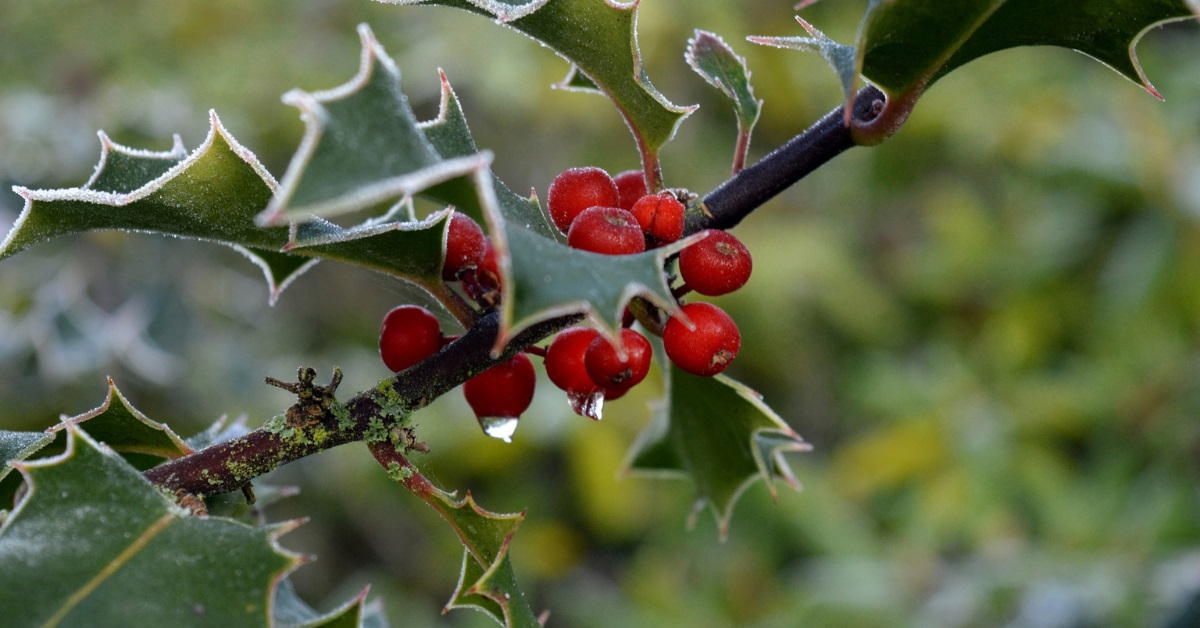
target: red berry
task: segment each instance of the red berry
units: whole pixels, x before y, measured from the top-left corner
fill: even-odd
[[[679,316],[673,317],[666,324],[663,334],[664,348],[669,359],[682,370],[700,376],[710,376],[720,373],[736,358],[740,348],[741,337],[735,322],[722,310],[711,303],[695,302],[681,306],[681,312],[691,321],[691,328]]]
[[[547,198],[547,209],[551,219],[564,234],[568,231],[574,219],[583,211],[594,206],[616,207],[619,199],[616,184],[606,171],[595,167],[585,167],[568,169],[556,177],[549,187]]]
[[[609,255],[636,254],[645,250],[645,238],[635,217],[628,211],[614,207],[592,207],[581,213],[572,224],[568,234],[568,246],[579,249]]]
[[[638,200],[647,194],[644,173],[640,170],[628,170],[615,175],[613,179],[618,191],[618,202],[616,206],[630,211]]]
[[[645,235],[661,244],[671,243],[681,238],[683,232],[685,207],[673,194],[664,192],[659,194],[641,197],[634,205],[631,212],[635,217]]]
[[[628,329],[622,329],[621,334],[625,354],[624,359],[607,337],[599,336],[590,343],[585,354],[584,364],[588,375],[597,385],[606,390],[623,390],[631,388],[642,381],[648,373],[653,350],[648,340],[638,332]]]
[[[401,305],[386,313],[382,323],[379,341],[380,353],[384,363],[392,371],[399,372],[431,356],[442,347],[442,333],[437,318],[425,308],[413,305]]]
[[[478,268],[481,280],[489,287],[496,290],[500,290],[502,282],[495,249],[488,240],[483,258]]]
[[[623,397],[631,388],[613,389],[604,389],[604,401],[612,401]]]
[[[531,361],[524,353],[518,353],[510,360],[496,365],[469,379],[463,386],[463,391],[467,401],[478,418],[518,418],[530,405],[533,398],[536,379],[536,374]]]
[[[559,388],[568,393],[579,395],[593,395],[601,389],[589,376],[584,365],[584,356],[593,340],[599,336],[599,331],[586,327],[576,326],[560,331],[547,348],[544,364],[549,379]]]
[[[752,269],[752,260],[748,249],[733,235],[721,230],[707,230],[708,237],[686,248],[679,255],[679,272],[686,284],[701,295],[716,296],[732,292],[743,286],[749,279]]]
[[[480,266],[484,260],[486,252],[490,247],[487,239],[479,225],[467,215],[454,211],[450,216],[446,246],[446,252],[442,275],[444,280],[452,281],[457,279],[459,271]]]

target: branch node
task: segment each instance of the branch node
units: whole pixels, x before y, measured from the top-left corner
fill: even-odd
[[[291,392],[297,396],[298,402],[287,409],[286,415],[287,425],[291,427],[306,427],[319,423],[336,402],[334,395],[344,376],[340,368],[335,367],[329,386],[313,385],[316,374],[315,368],[301,366],[297,372],[297,382],[285,382],[269,376],[264,379],[267,384]]]

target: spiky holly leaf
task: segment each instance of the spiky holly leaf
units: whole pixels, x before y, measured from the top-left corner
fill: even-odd
[[[378,602],[367,604],[365,599],[370,587],[365,587],[354,597],[327,613],[322,614],[314,610],[298,596],[290,579],[284,578],[276,589],[274,601],[272,627],[285,628],[386,628],[388,623]]]
[[[306,133],[280,184],[280,191],[260,217],[262,224],[278,224],[290,219],[332,215],[353,211],[413,195],[432,186],[452,179],[473,177],[486,168],[488,157],[474,153],[460,158],[443,159],[421,131],[400,87],[400,72],[364,24],[358,28],[363,45],[359,72],[351,81],[334,89],[312,93],[296,89],[284,94],[284,102],[299,108]]]
[[[490,174],[487,156],[478,152],[456,96],[442,75],[442,106],[437,119],[419,124],[400,90],[399,73],[366,26],[359,28],[364,50],[357,77],[337,89],[311,94],[293,93],[290,100],[300,106],[309,131],[280,186],[285,190],[306,190],[304,206],[294,206],[300,196],[281,195],[262,220],[369,208],[390,196],[361,193],[358,189],[389,190],[392,195],[420,194],[451,205],[486,222],[505,277],[502,328],[498,343],[502,345],[512,334],[535,322],[569,312],[587,312],[606,329],[617,330],[625,304],[637,294],[669,308],[675,304],[661,271],[663,258],[681,246],[635,256],[601,256],[565,247],[535,201],[517,195]],[[441,245],[442,231],[428,228],[441,219],[439,214],[425,221],[389,221],[345,230],[322,223],[303,223],[293,245],[293,251],[308,251],[326,258],[355,260],[382,259],[386,255],[412,257],[396,266],[413,270],[424,260],[422,279],[432,292],[437,284],[441,258],[428,252]],[[410,147],[408,158],[362,169],[375,179],[359,173],[348,184],[337,171],[321,170],[368,139],[392,133],[421,148]],[[439,238],[422,246],[391,244],[387,237],[415,238],[421,234]],[[453,164],[471,163],[466,171]],[[430,179],[430,170],[441,174]]]
[[[507,553],[510,542],[526,513],[507,514],[490,512],[478,506],[469,491],[464,499],[458,500],[451,494],[430,485],[431,489],[422,498],[434,508],[452,527],[465,547],[463,566],[455,592],[446,609],[469,607],[482,611],[506,626],[539,626],[534,614],[517,585]]]
[[[481,611],[506,626],[539,626],[538,621],[517,585],[507,553],[510,542],[526,513],[494,513],[479,507],[469,492],[461,500],[433,484],[391,442],[376,442],[368,445],[374,457],[388,472],[391,477],[429,505],[444,519],[458,537],[465,549],[464,562],[456,590],[446,609],[471,608]]]
[[[275,583],[303,560],[277,546],[277,538],[295,525],[253,527],[220,518],[194,516],[176,506],[111,449],[97,442],[75,425],[67,426],[67,449],[61,456],[14,465],[25,475],[31,490],[0,529],[0,608],[31,625],[178,625],[202,622],[214,625],[266,624],[269,620]]]
[[[90,436],[123,456],[136,467],[143,470],[159,463],[166,459],[175,459],[191,453],[195,450],[164,424],[151,420],[131,405],[118,389],[113,380],[109,377],[106,398],[99,407],[74,417],[68,418],[50,428],[49,432],[65,438],[67,429],[72,426],[80,428]]]
[[[858,75],[857,60],[857,50],[854,46],[841,44],[833,40],[797,15],[796,20],[808,33],[809,37],[771,37],[753,36],[746,38],[753,43],[780,48],[816,52],[822,56],[837,76],[847,99],[852,95]]]
[[[523,628],[538,628],[542,625],[526,603],[512,604],[512,600],[517,599],[522,595],[515,578],[510,560],[506,553],[508,541],[506,538],[503,560],[493,562],[486,569],[465,549],[458,584],[450,602],[446,604],[445,610],[470,609],[482,612],[506,627]]]
[[[775,498],[777,478],[796,486],[783,452],[807,452],[811,447],[767,406],[756,392],[733,380],[721,375],[709,378],[693,376],[671,366],[669,377],[667,402],[631,450],[627,466],[633,472],[691,479],[697,490],[697,511],[707,505],[716,518],[722,539],[727,534],[732,510],[741,493],[756,480],[763,479]]]
[[[685,61],[708,83],[722,92],[733,103],[740,133],[748,136],[758,120],[762,101],[755,98],[750,80],[750,73],[745,64],[745,60],[734,52],[726,42],[715,34],[706,31],[696,30],[694,36],[689,40],[685,54]]]
[[[635,296],[641,296],[669,311],[678,309],[662,270],[665,258],[695,241],[693,237],[665,247],[634,255],[607,256],[571,248],[510,224],[506,230],[511,256],[511,280],[506,287],[501,338],[505,338],[536,322],[569,313],[584,312],[608,335],[617,338],[625,306]]]
[[[1138,62],[1135,47],[1144,34],[1158,24],[1197,16],[1197,6],[1187,0],[1096,0],[1089,2],[1046,2],[1042,0],[963,0],[950,4],[933,0],[871,0],[859,30],[855,68],[889,96],[883,112],[868,125],[856,125],[854,136],[859,143],[873,143],[884,140],[903,123],[916,100],[930,84],[951,71],[986,54],[1020,46],[1047,45],[1074,49],[1094,58],[1158,96]]]
[[[80,189],[105,194],[100,197],[109,204],[120,206],[122,198],[129,199],[138,191],[161,178],[173,176],[170,172],[188,157],[179,137],[175,136],[172,149],[160,152],[136,149],[118,144],[100,131],[101,155],[93,176]],[[57,213],[52,207],[40,206],[35,212],[31,198],[18,189],[26,198],[26,209],[0,248],[0,260],[36,243],[59,236],[106,228],[157,231],[168,229],[167,224],[153,225],[144,220],[132,223],[106,224],[102,221],[85,221],[73,212]],[[269,300],[273,304],[286,286],[315,263],[312,259],[277,252],[270,249],[243,246],[226,241],[263,271],[269,290]],[[73,194],[69,191],[59,191],[54,195],[60,199],[73,197],[98,198],[87,194]],[[194,212],[196,218],[209,218],[201,212]],[[204,237],[201,233],[177,234]],[[97,219],[102,210],[96,208]],[[214,129],[219,125],[214,119]]]
[[[312,220],[290,227],[261,227],[254,221],[277,191],[278,185],[250,151],[238,144],[212,113],[210,131],[204,143],[183,160],[174,162],[174,152],[158,155],[125,149],[105,141],[101,162],[88,187],[60,190],[14,189],[25,198],[25,207],[0,247],[0,260],[13,255],[34,245],[61,236],[100,230],[128,230],[207,240],[233,246],[262,267],[270,285],[272,301],[291,280],[312,265],[314,257],[325,257],[380,270],[409,280],[436,293],[439,284],[445,221],[443,212],[421,223],[383,223],[347,229],[323,220]],[[116,190],[129,188],[169,161],[175,163],[162,174],[127,192],[96,189],[97,181]],[[123,175],[107,175],[113,163],[128,165]]]
[[[649,82],[642,65],[636,35],[636,15],[638,2],[623,3],[611,0],[378,0],[385,3],[403,5],[438,5],[459,8],[492,18],[498,23],[514,29],[544,44],[573,65],[564,86],[602,91],[614,102],[632,131],[640,147],[655,154],[674,134],[679,124],[695,108],[675,106]]]

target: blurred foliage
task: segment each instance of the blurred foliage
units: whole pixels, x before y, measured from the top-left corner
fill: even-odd
[[[766,206],[736,230],[757,257],[751,285],[721,301],[743,327],[744,350],[731,374],[753,386],[817,450],[792,459],[805,490],[772,503],[761,484],[749,490],[722,545],[707,518],[685,533],[690,487],[615,476],[658,391],[647,384],[612,406],[598,425],[573,416],[553,386],[543,385],[512,446],[482,436],[459,394],[449,394],[416,417],[433,451],[422,464],[439,485],[470,490],[489,510],[529,511],[512,548],[514,567],[536,608],[551,608],[553,625],[966,626],[1152,625],[1166,621],[1200,586],[1200,95],[1200,31],[1179,23],[1148,35],[1138,52],[1165,105],[1087,58],[1062,50],[1022,49],[975,61],[937,84],[899,135],[878,148],[852,150]],[[359,59],[354,24],[367,20],[398,64],[418,115],[434,115],[441,66],[454,84],[480,146],[497,153],[496,173],[516,190],[544,188],[565,167],[596,164],[613,172],[636,166],[636,151],[617,113],[601,98],[548,89],[566,74],[566,64],[520,35],[452,9],[387,7],[365,2],[6,2],[0,22],[0,183],[52,188],[83,183],[98,154],[97,128],[127,145],[165,150],[176,131],[191,149],[204,137],[209,108],[279,176],[303,128],[277,97],[289,88],[324,89],[351,75]],[[300,364],[346,370],[345,390],[362,390],[386,374],[374,350],[378,321],[406,289],[376,275],[326,263],[307,274],[271,309],[258,270],[222,248],[143,236],[105,234],[42,245],[0,265],[0,427],[35,430],[101,403],[109,374],[135,406],[187,436],[226,412],[259,423],[289,403],[286,393],[262,386],[263,375],[286,377]],[[490,625],[481,614],[437,615],[453,589],[461,550],[430,509],[396,489],[361,446],[347,446],[281,469],[273,479],[302,486],[302,494],[270,507],[270,518],[312,517],[282,543],[320,558],[294,574],[302,596],[334,605],[370,581],[396,625]],[[795,34],[790,1],[643,0],[639,23],[644,60],[654,84],[675,103],[702,105],[663,152],[665,182],[705,192],[726,177],[736,127],[727,103],[684,64],[683,49],[694,27],[716,32],[747,58],[763,108],[750,159],[778,145],[839,102],[838,83],[819,58],[754,47],[742,36]],[[804,15],[835,39],[852,40],[861,3],[818,3]],[[15,219],[19,198],[0,193],[0,228]]]

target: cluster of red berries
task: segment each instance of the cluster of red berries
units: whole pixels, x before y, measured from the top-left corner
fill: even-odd
[[[548,190],[547,209],[555,225],[566,233],[570,247],[608,255],[632,254],[679,240],[683,235],[686,207],[678,196],[668,191],[649,195],[640,171],[626,171],[612,178],[601,168],[587,167],[570,169],[557,176]],[[668,359],[684,371],[701,376],[711,376],[723,371],[736,356],[740,347],[740,333],[734,321],[722,309],[707,303],[697,302],[683,305],[679,310],[684,316],[672,316],[661,330]],[[684,283],[676,291],[677,297],[692,291],[707,296],[717,296],[736,291],[748,281],[752,268],[752,259],[746,247],[733,235],[721,230],[702,231],[705,238],[680,251],[677,270]],[[556,379],[551,371],[551,380],[570,394],[580,390],[560,382],[577,381],[566,375]],[[646,340],[636,332],[625,328],[622,333],[623,344],[629,345],[628,334]],[[605,390],[612,388],[602,377],[593,377],[594,383]],[[552,363],[547,359],[548,372]]]
[[[558,175],[548,190],[547,209],[553,223],[567,235],[567,246],[605,255],[633,254],[680,240],[684,231],[685,204],[674,192],[648,193],[640,171],[627,171],[613,177],[599,168],[573,168]],[[619,398],[647,376],[653,351],[646,337],[631,327],[635,318],[628,313],[617,343],[590,327],[572,327],[558,333],[545,349],[531,348],[525,351],[543,356],[548,378],[566,393],[575,413],[598,419],[604,401]],[[694,375],[711,376],[723,371],[739,353],[741,338],[736,324],[724,311],[708,302],[685,303],[660,328],[667,357],[679,368]],[[509,440],[517,419],[532,402],[536,373],[525,352],[468,379],[462,390],[487,433]],[[673,291],[677,298],[691,291],[711,297],[732,292],[746,283],[752,270],[751,256],[743,244],[726,231],[712,230],[678,254],[678,273],[684,282]],[[493,306],[499,294],[500,278],[492,246],[479,226],[466,215],[454,211],[449,222],[443,280],[461,282],[465,292],[478,302]],[[380,351],[386,366],[397,373],[437,353],[446,341],[435,316],[420,306],[404,305],[387,313],[380,333]]]

